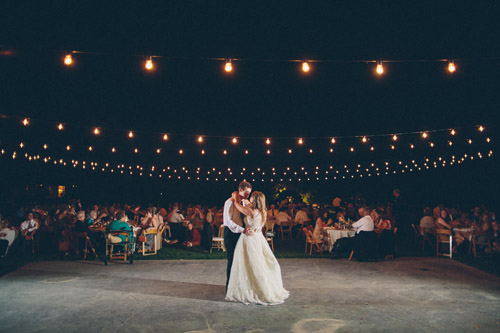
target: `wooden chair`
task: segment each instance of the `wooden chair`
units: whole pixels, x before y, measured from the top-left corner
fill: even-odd
[[[419,231],[421,236],[422,248],[421,247],[422,253],[425,249],[425,245],[426,241],[434,250],[434,245],[429,237],[429,235],[430,231],[426,228],[424,228],[420,226],[417,227]]]
[[[156,246],[158,250],[162,248],[163,240],[165,231],[166,231],[168,225],[167,222],[164,222],[160,229],[159,233],[158,234],[159,237],[156,238]]]
[[[301,234],[305,237],[304,228],[305,228],[309,225],[311,221],[309,220],[305,221],[304,220],[302,224],[301,224],[299,229],[297,233],[297,238],[300,238]]]
[[[133,250],[131,247],[132,241],[130,238],[130,233],[127,231],[110,231],[108,235],[116,237],[124,236],[126,240],[118,242],[114,242],[108,237],[106,238],[106,242],[108,250],[110,260],[114,260],[116,259],[126,261],[128,258],[131,265],[133,262]],[[115,246],[123,246],[123,253],[114,253]],[[131,253],[129,257],[129,252]],[[105,263],[106,265],[106,260]]]
[[[306,238],[305,252],[307,255],[308,243],[310,246],[309,254],[312,255],[313,246],[314,247],[316,247],[316,251],[322,254],[323,254],[323,250],[322,248],[323,244],[323,240],[318,240],[314,238],[312,233],[309,229],[305,228],[304,231]]]
[[[436,255],[437,257],[441,256],[445,256],[450,258],[451,259],[452,258],[453,250],[453,238],[452,231],[448,229],[436,229]],[[449,252],[448,253],[444,252],[441,252],[441,245],[443,244],[447,244],[449,248]]]
[[[285,234],[288,234],[290,240],[291,238],[292,240],[292,221],[290,220],[286,221],[282,221],[279,226],[279,230],[281,237],[281,239],[284,239]]]
[[[270,220],[272,221],[266,221],[266,223],[263,229],[264,229],[264,235],[272,250],[274,253],[274,243],[273,241],[275,234],[274,232],[275,220]]]
[[[220,225],[218,233],[218,237],[213,237],[212,240],[212,245],[210,251],[211,254],[212,252],[213,249],[217,249],[218,251],[222,250],[224,252],[226,251],[224,243],[224,225]]]
[[[154,235],[154,237],[153,248],[148,250],[147,248],[146,250],[146,241],[142,242],[142,251],[141,251],[143,256],[152,255],[156,255],[158,250],[157,245],[157,240],[158,230],[155,228],[151,228],[149,229],[143,230],[141,235],[145,237],[147,241],[147,235]]]
[[[472,234],[472,240],[470,243],[469,254],[470,252],[470,248],[472,248],[472,251],[474,255],[474,257],[477,257],[477,246],[480,245],[486,245],[488,249],[488,251],[491,251],[492,247],[491,236],[489,232],[487,231],[478,230],[474,230]],[[486,241],[482,240],[480,240],[480,236],[481,238],[486,237]]]
[[[418,229],[415,225],[416,224],[411,224],[412,228],[412,229],[414,232],[414,240],[415,246],[418,250],[419,246],[420,248],[419,244],[422,240],[422,236]]]
[[[87,252],[89,251],[89,247],[91,249],[95,257],[97,258],[98,256],[92,243],[87,233],[88,232],[83,232],[82,235],[85,239],[84,251],[84,255],[83,259],[86,260],[87,254]]]

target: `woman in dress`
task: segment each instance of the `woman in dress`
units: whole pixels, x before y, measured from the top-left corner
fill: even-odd
[[[247,304],[273,305],[283,303],[290,293],[283,288],[280,266],[261,231],[266,219],[266,208],[265,197],[262,192],[255,191],[251,194],[250,201],[244,201],[244,206],[240,204],[241,200],[237,192],[234,192],[232,199],[236,208],[246,216],[246,227],[254,230],[253,236],[241,235],[236,246],[234,254],[232,267],[226,295],[226,300],[233,301],[237,301]]]

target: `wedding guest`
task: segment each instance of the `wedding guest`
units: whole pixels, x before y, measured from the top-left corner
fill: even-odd
[[[198,230],[194,229],[193,224],[189,222],[187,226],[186,241],[182,244],[187,247],[199,246],[201,243],[201,236]]]
[[[379,210],[373,210],[371,214],[374,224],[375,230],[377,230],[380,235],[379,238],[379,244],[378,248],[380,257],[384,257],[385,260],[394,259],[395,251],[395,239],[390,220],[383,217],[383,216]]]
[[[1,220],[1,216],[0,215],[0,219],[2,223],[2,228],[0,231],[0,257],[4,257],[9,253],[7,252],[11,249],[12,245],[16,239],[17,235],[16,229],[12,226],[11,227],[9,221],[5,220]]]
[[[318,216],[316,220],[315,225],[312,236],[317,240],[322,240],[323,238],[323,228],[328,225],[329,220],[328,219],[328,213],[326,210],[322,209],[321,211],[320,209]],[[330,225],[332,222],[334,221],[330,221]]]
[[[205,216],[202,210],[200,205],[194,206],[193,213],[190,218],[190,222],[192,223],[194,228],[198,230],[202,230],[203,228],[204,218]]]
[[[21,249],[22,253],[24,253],[26,245],[29,243],[34,241],[34,237],[36,233],[39,228],[39,223],[34,218],[34,216],[32,212],[28,213],[27,219],[23,222],[22,222],[20,226],[21,236],[20,241],[21,239]]]
[[[353,226],[356,230],[355,243],[355,247],[354,252],[356,257],[359,261],[363,261],[369,258],[374,258],[375,260],[377,255],[376,242],[376,236],[374,232],[374,224],[373,220],[370,215],[371,211],[368,207],[361,207],[358,211],[359,215],[362,216],[359,220],[354,223]]]
[[[276,218],[279,213],[279,212],[276,208],[274,204],[272,204],[271,203],[270,208],[267,212],[268,219],[276,219]]]
[[[439,228],[452,229],[451,221],[448,215],[448,213],[446,209],[441,209],[440,211],[440,215],[436,220],[436,227]]]
[[[167,216],[167,222],[169,223],[170,229],[171,227],[172,238],[180,241],[181,242],[185,240],[184,235],[184,229],[182,225],[182,221],[184,221],[184,217],[180,212],[179,206],[177,202],[173,205],[172,209]]]
[[[424,215],[420,220],[420,227],[428,229],[432,229],[431,230],[436,228],[436,225],[434,220],[432,211],[430,207],[425,207],[424,210]]]
[[[130,225],[128,223],[128,217],[124,211],[119,209],[116,213],[116,220],[110,223],[106,228],[107,231],[125,231],[129,232],[129,237],[132,237],[132,229]],[[123,243],[126,239],[126,236],[122,235],[120,235],[121,240]]]

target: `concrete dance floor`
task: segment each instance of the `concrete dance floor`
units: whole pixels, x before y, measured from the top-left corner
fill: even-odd
[[[44,262],[32,263],[0,279],[0,332],[72,331],[140,332],[403,332],[435,331],[442,332],[500,331],[500,279],[449,259],[421,258],[400,258],[391,262],[365,263],[343,260],[315,259],[306,260],[280,259],[285,286],[292,294],[284,305],[269,306],[246,305],[224,301],[226,261],[137,261],[132,265],[121,263],[110,263],[106,268],[101,262]]]

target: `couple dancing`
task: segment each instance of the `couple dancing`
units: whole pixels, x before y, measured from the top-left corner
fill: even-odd
[[[250,183],[244,181],[239,184],[238,191],[233,193],[232,197],[225,202],[223,215],[224,225],[224,240],[227,251],[228,262],[227,267],[226,300],[233,301],[239,301],[245,304],[257,304],[268,305],[281,304],[289,296],[289,292],[283,288],[280,266],[269,246],[262,232],[262,228],[265,224],[267,215],[265,197],[263,193],[256,191],[250,196],[252,189]]]

